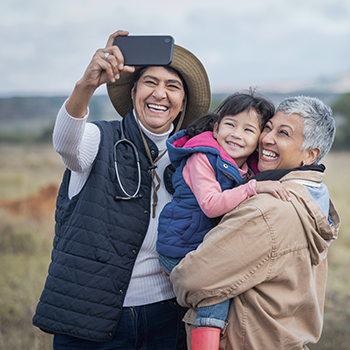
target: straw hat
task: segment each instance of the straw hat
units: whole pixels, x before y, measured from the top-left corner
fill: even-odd
[[[188,89],[187,104],[184,119],[181,128],[185,128],[193,121],[202,115],[208,112],[211,102],[211,93],[209,81],[205,68],[196,56],[189,51],[178,45],[174,45],[173,56],[172,62],[169,66],[178,71],[182,76],[186,83]],[[133,76],[141,67],[135,67],[135,73],[123,73],[120,78],[116,82],[107,84],[108,95],[115,109],[121,117],[125,117],[133,108],[131,96],[131,90],[133,86]]]

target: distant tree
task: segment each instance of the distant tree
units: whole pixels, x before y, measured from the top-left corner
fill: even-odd
[[[333,111],[334,116],[336,123],[337,130],[336,131],[335,141],[333,146],[333,150],[350,150],[350,92],[344,94],[336,101],[335,101],[331,107]]]
[[[223,101],[227,96],[228,95],[220,94],[213,94],[212,97],[211,105],[210,107],[210,111],[214,111]]]
[[[52,138],[54,126],[54,122],[51,126],[48,126],[43,129],[35,141],[42,143],[52,143]]]

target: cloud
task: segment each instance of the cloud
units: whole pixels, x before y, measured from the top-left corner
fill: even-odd
[[[69,94],[75,83],[82,75],[97,48],[105,46],[108,35],[118,29],[128,30],[133,34],[169,34],[175,37],[176,42],[194,52],[201,60],[208,71],[214,91],[236,85],[262,85],[267,82],[324,76],[350,70],[349,56],[350,52],[350,2],[343,0],[248,0],[243,2],[239,0],[193,0],[180,0],[164,5],[164,1],[130,1],[126,4],[110,0],[59,0],[52,2],[41,0],[5,0],[0,13],[1,77],[0,94],[40,93],[45,94],[63,93]]]

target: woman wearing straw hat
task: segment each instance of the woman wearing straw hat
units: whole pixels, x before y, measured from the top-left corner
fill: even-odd
[[[48,276],[32,324],[54,335],[54,349],[186,349],[185,335],[182,325],[183,311],[176,302],[171,283],[162,273],[155,247],[159,214],[165,204],[171,200],[171,170],[166,150],[166,138],[209,110],[211,99],[210,87],[205,69],[196,56],[178,45],[174,46],[172,63],[168,66],[134,67],[123,65],[124,59],[118,47],[112,44],[117,35],[126,36],[128,32],[118,31],[109,37],[106,47],[96,51],[81,80],[77,82],[73,92],[58,114],[53,135],[54,146],[67,168],[63,178],[57,201],[54,247]],[[123,119],[119,121],[87,123],[88,105],[95,90],[106,82],[112,104]]]

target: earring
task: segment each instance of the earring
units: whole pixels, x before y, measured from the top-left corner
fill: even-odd
[[[305,163],[305,161],[303,161],[302,166],[303,166],[307,165]]]

